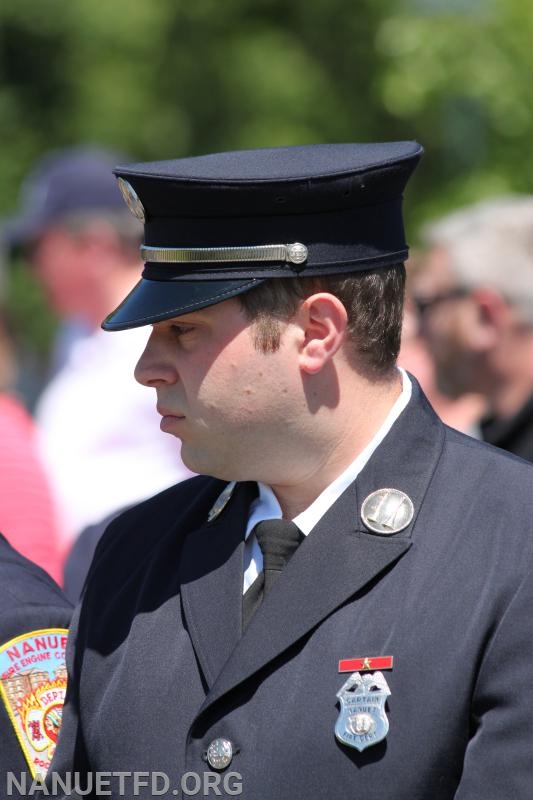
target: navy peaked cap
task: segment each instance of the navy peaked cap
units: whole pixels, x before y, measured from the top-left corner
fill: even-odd
[[[106,330],[118,330],[148,324],[196,310],[248,291],[267,279],[347,274],[403,262],[408,254],[402,216],[402,195],[407,182],[423,152],[418,142],[316,145],[228,152],[176,160],[119,166],[114,171],[126,202],[134,214],[145,221],[145,235],[142,253],[145,266],[140,282],[103,324]]]

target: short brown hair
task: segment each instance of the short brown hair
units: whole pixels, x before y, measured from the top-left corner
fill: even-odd
[[[403,263],[388,267],[383,267],[345,276],[322,276],[314,278],[281,278],[271,279],[238,297],[248,317],[255,325],[255,340],[257,348],[265,352],[274,352],[280,346],[281,332],[280,321],[287,321],[294,315],[300,302],[316,292],[328,292],[339,298],[347,310],[349,339],[353,344],[354,364],[372,378],[385,377],[394,368],[400,347],[405,281],[405,269]]]

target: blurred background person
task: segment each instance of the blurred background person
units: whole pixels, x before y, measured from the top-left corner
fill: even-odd
[[[487,400],[487,413],[480,422],[481,437],[486,441],[533,461],[533,196],[507,196],[476,204],[454,213],[427,227],[424,234],[427,245],[426,263],[415,280],[414,290],[421,323],[421,331],[434,360],[438,389],[449,397],[456,398],[468,392],[481,393]]]
[[[433,407],[443,421],[452,427],[477,438],[481,436],[479,423],[485,408],[485,400],[482,394],[470,392],[451,397],[443,393],[437,385],[436,369],[433,357],[421,332],[413,289],[421,279],[421,274],[427,262],[420,252],[415,252],[410,255],[406,267],[407,278],[401,348],[398,363],[416,377]]]
[[[108,337],[100,328],[101,321],[140,277],[141,267],[139,252],[141,226],[126,207],[111,170],[124,156],[90,146],[48,153],[27,178],[22,188],[19,213],[4,224],[4,239],[11,251],[22,249],[55,312],[63,322],[55,359],[56,370],[37,401],[35,415],[44,459],[61,514],[62,545],[66,553],[81,530],[125,506],[149,496],[190,475],[180,460],[179,445],[160,431],[150,393],[132,380],[133,368],[148,336],[144,329],[129,331],[116,337]]]
[[[61,579],[61,566],[59,530],[50,488],[38,451],[35,428],[31,418],[13,391],[16,379],[16,364],[5,313],[0,306],[0,530],[14,547],[47,571],[56,581]]]

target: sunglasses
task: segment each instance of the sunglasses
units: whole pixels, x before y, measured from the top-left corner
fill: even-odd
[[[441,304],[449,301],[464,298],[469,294],[467,289],[458,287],[436,294],[430,297],[413,296],[413,303],[418,313],[421,317],[427,314],[428,311]]]

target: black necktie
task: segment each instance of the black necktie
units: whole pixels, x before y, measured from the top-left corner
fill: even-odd
[[[303,534],[293,522],[281,519],[269,519],[258,523],[253,530],[263,555],[263,570],[245,593],[243,597],[243,630],[244,630],[265,596],[270,590],[299,545],[304,538]]]

